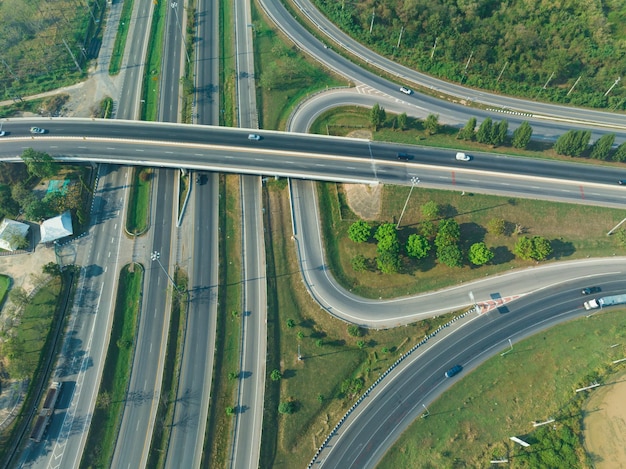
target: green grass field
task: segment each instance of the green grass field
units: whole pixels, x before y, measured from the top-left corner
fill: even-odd
[[[111,335],[97,400],[86,444],[87,449],[83,454],[80,464],[80,468],[109,467],[112,459],[125,403],[127,398],[126,394],[131,371],[134,352],[137,323],[142,301],[144,271],[143,266],[136,264],[124,266],[120,274]]]
[[[0,306],[4,305],[4,302],[6,298],[12,281],[10,277],[5,275],[0,275]]]
[[[561,467],[588,467],[581,440],[581,431],[585,393],[576,394],[574,390],[596,381],[609,386],[616,375],[626,370],[625,363],[612,365],[610,361],[625,357],[626,326],[623,309],[573,321],[546,331],[514,345],[513,351],[503,357],[497,355],[466,376],[427,408],[431,414],[426,418],[416,420],[388,453],[378,468],[389,469],[403,467],[412,468],[489,467],[489,460],[508,458],[510,468]],[[517,436],[534,444],[526,449],[509,441],[509,436]],[[555,425],[533,429],[532,421],[544,421],[550,418],[556,419]]]

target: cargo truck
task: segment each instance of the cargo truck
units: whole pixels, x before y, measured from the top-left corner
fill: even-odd
[[[626,294],[622,294],[620,295],[616,295],[603,297],[595,299],[591,299],[583,303],[586,310],[589,310],[598,308],[602,308],[615,305],[626,304]]]
[[[44,435],[54,411],[57,400],[61,390],[61,382],[53,382],[51,386],[48,390],[45,398],[43,407],[38,416],[30,436],[31,440],[37,443],[41,441]]]

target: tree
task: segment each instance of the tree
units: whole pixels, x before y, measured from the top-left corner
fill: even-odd
[[[376,103],[372,108],[370,112],[370,122],[375,131],[384,123],[386,118],[386,114],[385,109]]]
[[[545,260],[552,252],[552,247],[550,241],[543,237],[537,236],[530,238],[522,235],[517,242],[514,248],[514,254],[524,260],[537,260],[535,261]]]
[[[363,271],[367,270],[367,260],[364,255],[361,254],[357,254],[351,259],[351,263],[352,267],[355,272],[363,272]]]
[[[409,256],[417,259],[421,259],[427,256],[430,250],[431,250],[431,246],[427,238],[423,236],[417,234],[413,234],[408,237],[406,247],[406,251]]]
[[[294,413],[295,409],[295,402],[291,401],[284,401],[279,404],[278,411],[279,413],[287,415],[290,414]]]
[[[591,135],[591,131],[574,130],[570,130],[558,138],[553,147],[557,154],[569,156],[579,156],[587,149]]]
[[[288,328],[292,328],[295,327],[296,324],[294,320],[292,319],[288,319],[286,322],[286,324]]]
[[[397,116],[397,123],[399,130],[405,130],[407,123],[407,115],[406,113],[402,113]]]
[[[424,221],[419,224],[419,230],[422,235],[423,236],[429,239],[433,237],[436,233],[436,227],[434,223],[430,221]]]
[[[232,371],[228,373],[228,379],[231,381],[236,380],[239,376],[239,372],[232,372]]]
[[[506,228],[506,223],[504,219],[500,218],[496,218],[494,217],[488,221],[487,226],[487,231],[492,234],[497,235],[504,235]]]
[[[356,243],[362,243],[368,241],[371,235],[372,228],[366,221],[360,220],[351,224],[348,230],[349,239]]]
[[[459,133],[457,137],[458,139],[472,141],[470,140],[474,140],[475,136],[476,118],[472,116],[468,121],[464,127]]]
[[[475,265],[483,265],[487,263],[493,259],[494,255],[493,251],[488,248],[484,242],[481,242],[471,245],[468,254],[468,258],[471,263]]]
[[[304,333],[302,331],[298,331],[297,336],[298,339],[303,339],[304,337]]]
[[[270,377],[272,381],[280,381],[282,378],[282,374],[279,369],[275,369],[270,373]]]
[[[380,271],[385,274],[396,273],[400,270],[400,259],[397,250],[389,250],[380,252],[376,258],[377,266]]]
[[[440,207],[436,202],[432,201],[427,201],[421,208],[421,212],[423,217],[427,219],[433,219],[437,218],[440,214]]]
[[[438,247],[437,252],[437,257],[440,262],[450,267],[462,267],[462,254],[460,248],[455,244],[451,244]]]
[[[439,121],[439,115],[437,114],[429,114],[425,120],[424,123],[424,127],[430,135],[432,135],[436,134],[439,130],[440,126]]]
[[[318,339],[317,341],[316,339],[316,346],[320,348],[322,348],[324,344],[323,340],[322,339]]]
[[[491,139],[490,143],[494,146],[499,146],[503,144],[506,140],[507,135],[508,131],[508,121],[505,119],[494,125],[492,129]]]
[[[24,307],[29,301],[29,296],[27,292],[23,288],[19,287],[15,287],[10,290],[9,296],[10,300],[18,307]]]
[[[623,247],[626,247],[626,229],[622,228],[615,232],[614,234],[619,245]]]
[[[388,251],[397,253],[399,250],[399,244],[398,240],[397,231],[393,223],[384,223],[379,226],[375,233],[374,238],[378,241],[377,248],[378,253],[386,252]]]
[[[359,349],[363,349],[365,346],[365,341],[361,340],[358,340],[356,344]]]
[[[626,142],[625,142],[621,144],[620,144],[617,149],[612,158],[614,162],[615,161],[622,162],[626,161]]]
[[[606,134],[599,138],[593,145],[590,154],[591,158],[601,160],[607,160],[611,149],[615,139],[615,134],[609,133],[611,134]]]
[[[11,192],[11,187],[8,185],[0,184],[0,217],[4,216],[15,217],[19,214],[19,205],[13,198]]]
[[[321,403],[324,401],[324,397],[320,392],[317,396],[317,400],[320,404]]]
[[[438,248],[444,246],[456,244],[460,239],[460,228],[457,222],[453,219],[446,219],[440,222],[438,231],[435,240],[435,244]]]
[[[530,141],[532,136],[533,130],[530,124],[525,120],[513,133],[512,145],[516,148],[522,149],[526,148]]]
[[[231,416],[235,414],[235,408],[231,406],[227,406],[225,410],[227,416]]]
[[[491,118],[487,116],[480,125],[478,130],[476,133],[476,141],[480,143],[486,144],[491,143],[493,122]]]
[[[349,325],[347,329],[348,334],[353,337],[359,337],[362,335],[362,331],[360,327],[357,325]]]
[[[31,148],[27,148],[22,153],[21,157],[27,167],[28,172],[32,175],[39,178],[47,178],[56,175],[58,171],[58,166],[53,158],[49,154],[42,152],[38,152]]]

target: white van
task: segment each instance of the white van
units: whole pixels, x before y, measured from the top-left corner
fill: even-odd
[[[457,152],[456,155],[456,160],[463,161],[468,161],[470,160],[470,156],[467,155],[463,152]]]

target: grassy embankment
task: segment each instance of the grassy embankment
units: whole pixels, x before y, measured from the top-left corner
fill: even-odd
[[[133,182],[129,197],[126,224],[126,231],[131,234],[136,235],[141,235],[148,229],[150,222],[150,200],[152,192],[152,178],[154,174],[153,169],[149,168],[137,167],[133,169]]]
[[[142,301],[144,269],[140,264],[129,264],[123,268],[120,274],[111,334],[97,399],[83,456],[80,464],[80,468],[109,467],[112,459],[124,408],[134,353],[137,324]]]
[[[8,293],[12,281],[10,277],[5,275],[0,275],[0,307],[4,306],[4,302]]]
[[[591,467],[582,446],[583,412],[582,407],[590,391],[575,394],[574,390],[596,382],[610,387],[618,373],[623,373],[624,363],[612,365],[610,361],[623,358],[625,350],[626,325],[623,320],[624,311],[613,311],[577,320],[551,329],[514,345],[513,351],[503,356],[497,355],[449,389],[435,402],[429,406],[430,415],[424,419],[417,419],[390,450],[380,465],[381,469],[404,467],[418,468],[449,467],[488,467],[491,459],[508,459],[510,468],[531,467]],[[514,435],[532,444],[528,449],[509,441],[509,437]],[[556,419],[555,423],[534,429],[531,422],[543,422],[550,418]]]
[[[188,289],[188,278],[184,272],[176,270],[174,280],[178,290],[171,288],[173,295],[168,337],[159,405],[155,419],[156,423],[152,438],[147,466],[151,468],[160,468],[164,467],[170,436],[173,425],[174,413],[177,395],[185,332],[185,325],[187,321]]]
[[[124,0],[121,11],[117,33],[109,65],[109,75],[116,75],[120,72],[128,34],[130,28],[133,8],[134,4],[134,0]]]
[[[348,86],[347,81],[334,75],[319,64],[303,54],[277,30],[271,27],[262,13],[252,3],[252,12],[254,31],[255,61],[255,69],[258,77],[257,102],[260,126],[266,129],[283,129],[290,114],[298,102],[312,93],[329,87]]]
[[[62,292],[64,288],[71,288],[70,284],[64,284],[61,277],[54,277],[37,291],[24,306],[19,318],[19,326],[12,329],[9,334],[5,334],[0,349],[0,354],[9,377],[15,379],[29,378],[31,384],[39,382],[42,365],[49,355],[53,353],[50,332],[56,329],[54,322],[59,320],[59,299],[63,296]],[[0,461],[4,461],[15,442],[20,428],[20,422],[29,414],[32,407],[37,405],[34,401],[31,385],[16,419],[0,434]]]
[[[207,429],[204,445],[204,452],[202,466],[219,469],[229,467],[231,440],[235,416],[227,414],[227,408],[236,406],[236,396],[239,374],[242,309],[242,292],[241,221],[239,175],[220,175],[219,224],[222,228],[220,232],[220,274],[219,301],[216,336],[214,369]]]

